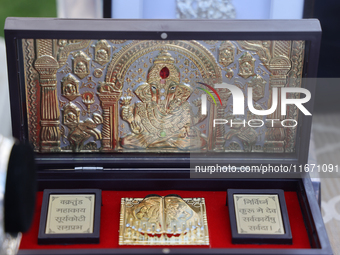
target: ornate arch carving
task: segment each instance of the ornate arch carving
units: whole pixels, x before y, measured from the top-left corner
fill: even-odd
[[[213,84],[222,82],[222,74],[221,69],[218,65],[215,57],[208,49],[196,41],[182,41],[178,40],[168,41],[141,41],[134,41],[124,47],[124,48],[114,55],[107,69],[105,80],[105,84],[113,89],[104,91],[100,90],[98,94],[102,104],[104,114],[103,137],[103,151],[111,151],[118,148],[118,100],[120,97],[124,83],[125,76],[131,65],[138,59],[151,52],[163,50],[174,51],[184,55],[196,65],[201,75],[205,81]]]
[[[221,70],[217,63],[215,58],[211,52],[202,45],[196,41],[185,41],[176,40],[172,41],[135,41],[128,45],[114,56],[108,67],[106,77],[106,82],[118,82],[124,78],[130,66],[139,58],[152,51],[158,51],[162,49],[166,50],[179,52],[189,58],[198,68],[203,78],[208,79],[213,79],[212,83],[218,83],[222,82],[222,75]],[[119,85],[123,87],[123,84]]]

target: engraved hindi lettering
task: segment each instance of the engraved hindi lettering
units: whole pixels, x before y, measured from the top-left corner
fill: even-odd
[[[87,208],[58,208],[57,207],[56,212],[67,213],[78,213],[80,212],[85,213],[86,209]]]
[[[284,234],[285,232],[283,225],[283,223],[278,195],[266,194],[267,195],[259,194],[234,194],[235,211],[237,224],[237,230],[239,234]]]
[[[245,205],[249,204],[253,205],[268,204],[268,200],[266,199],[262,200],[258,199],[243,199]]]
[[[84,226],[80,225],[60,225],[56,227],[58,228],[57,229],[62,231],[63,230],[67,231],[72,230],[82,230],[82,227]]]
[[[70,222],[77,221],[85,221],[86,217],[83,215],[79,216],[79,217],[75,215],[71,216],[68,215],[64,217],[55,217],[55,219],[58,223],[62,223],[72,221]]]
[[[77,204],[82,204],[83,201],[81,200],[74,199],[76,200],[61,200],[60,203],[63,204],[70,205],[68,204],[75,206],[79,205]]]
[[[50,196],[49,203],[46,226],[45,233],[48,234],[66,234],[89,233],[93,233],[94,216],[94,212],[95,194],[76,194],[72,195],[56,194],[51,194]]]

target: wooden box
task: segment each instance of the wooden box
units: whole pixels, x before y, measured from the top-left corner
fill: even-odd
[[[22,141],[29,141],[36,152],[39,188],[35,217],[31,230],[23,236],[19,254],[255,254],[333,254],[331,249],[310,179],[299,167],[307,164],[312,115],[306,115],[293,105],[287,105],[286,115],[282,115],[281,88],[301,88],[309,91],[312,98],[302,105],[312,114],[315,91],[315,82],[322,28],[317,20],[111,20],[7,18],[5,27],[13,132],[14,137]],[[177,194],[183,197],[205,197],[210,240],[210,246],[118,246],[120,200],[124,197],[142,198],[149,194],[167,195]],[[37,243],[43,189],[102,189],[100,244],[58,245],[41,245]],[[225,203],[228,189],[284,189],[293,241],[293,245],[232,244],[228,208]],[[231,165],[238,169],[255,166],[261,171],[267,165],[290,167],[290,172],[262,175],[244,172],[197,175],[196,166]],[[243,114],[233,115],[236,105],[235,93],[225,88],[218,88],[217,84],[230,84],[248,98],[247,89],[252,88],[253,108],[259,111],[270,109],[277,91],[279,100],[278,108],[267,116],[257,115],[245,102]],[[268,123],[260,127],[219,125],[214,126],[216,119],[225,121],[261,120]],[[300,99],[299,93],[288,93],[288,99]],[[270,126],[267,119],[276,119],[276,123]],[[282,126],[282,122],[287,125],[297,123],[295,127]]]

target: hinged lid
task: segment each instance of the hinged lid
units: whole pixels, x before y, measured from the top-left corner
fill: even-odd
[[[37,162],[43,168],[70,168],[86,170],[153,167],[162,168],[189,168],[191,163],[230,163],[236,166],[268,164],[302,164],[307,163],[311,124],[311,117],[301,112],[294,104],[288,104],[286,109],[282,108],[282,95],[290,99],[300,99],[300,94],[311,94],[311,98],[301,105],[312,114],[314,97],[315,83],[313,79],[316,75],[321,33],[320,23],[316,20],[87,20],[7,18],[5,28],[11,103],[13,135],[20,140],[31,142],[37,154]],[[266,116],[260,115],[261,111],[270,110],[273,104],[275,109]],[[293,90],[300,87],[307,90]]]

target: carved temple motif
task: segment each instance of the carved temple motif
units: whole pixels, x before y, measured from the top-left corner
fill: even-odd
[[[280,104],[275,112],[268,116],[255,116],[245,107],[246,116],[232,116],[232,93],[226,89],[217,89],[222,105],[212,91],[199,82],[213,86],[223,82],[235,85],[243,91],[246,97],[247,87],[252,87],[254,108],[260,110],[270,109],[272,102],[272,89],[290,86],[301,87],[302,69],[305,42],[301,41],[210,41],[102,40],[22,39],[26,96],[28,131],[29,139],[37,152],[90,152],[94,151],[109,152],[186,152],[190,151],[291,153],[295,151],[296,128],[284,128],[278,121],[272,126],[270,121],[262,127],[252,127],[221,125],[213,126],[213,119],[225,119],[240,122],[252,119],[291,119],[298,120],[298,109],[294,106],[288,106],[287,116],[282,116]],[[204,88],[214,97],[208,96],[207,115],[201,115],[201,95],[205,93]],[[292,98],[300,94],[292,94]]]

